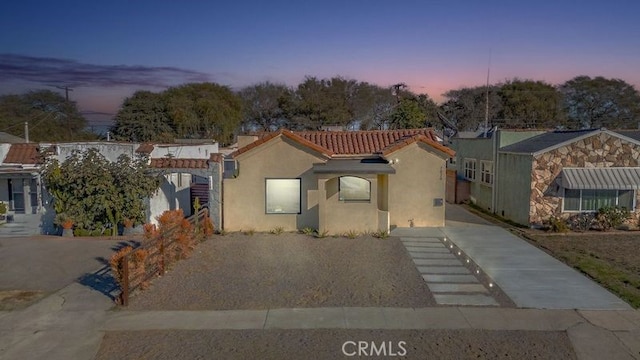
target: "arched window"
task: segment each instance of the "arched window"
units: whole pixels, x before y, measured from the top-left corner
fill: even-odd
[[[339,180],[339,201],[370,201],[371,186],[369,181],[365,179],[357,177],[351,176],[342,176]]]

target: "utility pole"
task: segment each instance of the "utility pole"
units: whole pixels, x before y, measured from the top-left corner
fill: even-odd
[[[24,123],[25,140],[26,143],[29,143],[29,134],[28,123],[26,120]]]
[[[396,96],[397,102],[398,103],[400,103],[400,90],[405,88],[408,86],[404,83],[400,83],[392,85],[392,87],[394,90],[394,95]]]
[[[65,90],[65,96],[66,102],[69,102],[69,91],[73,91],[73,89],[67,86],[56,86],[56,88],[60,89]]]

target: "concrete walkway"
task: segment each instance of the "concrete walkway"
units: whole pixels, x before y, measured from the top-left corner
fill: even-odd
[[[461,258],[457,257],[448,243],[441,238],[408,237],[401,240],[433,295],[436,303],[443,305],[476,306],[497,306],[498,304],[494,298],[489,295],[489,291],[463,262]]]
[[[628,304],[583,275],[530,244],[500,227],[487,224],[482,220],[468,222],[448,221],[444,228],[399,228],[392,230],[391,235],[403,238],[430,238],[445,237],[470,258],[521,308],[554,309],[615,310],[627,310],[632,309]],[[466,217],[474,217],[467,212]]]

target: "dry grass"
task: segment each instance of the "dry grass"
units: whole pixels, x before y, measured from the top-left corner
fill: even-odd
[[[532,243],[541,248],[560,260],[584,273],[616,294],[636,308],[640,308],[640,233],[612,233],[590,232],[588,233],[573,233],[569,235],[530,233],[527,236]]]

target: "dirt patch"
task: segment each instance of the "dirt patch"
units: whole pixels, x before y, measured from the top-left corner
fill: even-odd
[[[212,358],[235,359],[327,359],[346,358],[358,351],[357,343],[362,340],[367,346],[358,358],[370,356],[373,350],[372,341],[379,355],[373,358],[383,357],[382,350],[387,357],[398,357],[403,350],[407,352],[402,358],[415,359],[576,359],[575,353],[565,332],[452,330],[324,330],[262,330],[160,331],[110,332],[105,335],[96,359],[203,359]],[[355,344],[344,344],[352,340]]]
[[[640,308],[640,254],[638,250],[640,246],[640,234],[634,233],[605,233],[601,232],[573,233],[565,235],[557,234],[547,234],[528,232],[526,236],[530,242],[553,256],[584,273],[612,291],[636,308]]]
[[[164,276],[153,281],[149,289],[136,293],[130,302],[129,310],[197,310],[252,309],[349,306],[416,307],[434,306],[435,302],[427,287],[403,246],[397,238],[379,239],[367,236],[354,239],[340,238],[325,238],[319,239],[299,234],[262,234],[246,235],[236,233],[215,237],[197,246],[191,258],[178,263]]]
[[[38,300],[44,297],[46,293],[42,291],[35,291],[13,290],[6,290],[4,291],[0,291],[0,311],[8,311],[20,309],[24,308],[28,306]]]

